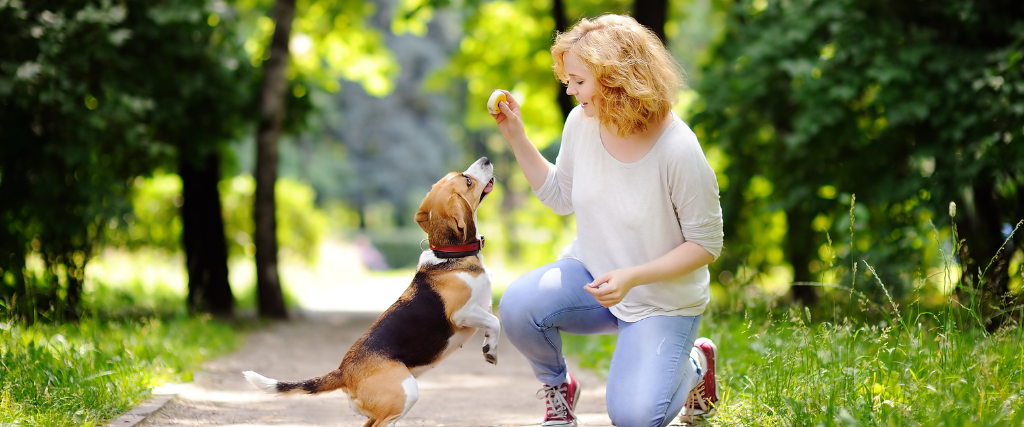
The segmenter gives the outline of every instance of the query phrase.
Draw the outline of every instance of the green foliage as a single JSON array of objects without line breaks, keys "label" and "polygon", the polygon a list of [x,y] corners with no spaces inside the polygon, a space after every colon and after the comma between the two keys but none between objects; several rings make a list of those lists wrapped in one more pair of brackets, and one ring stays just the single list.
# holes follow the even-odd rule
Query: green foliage
[{"label": "green foliage", "polygon": [[[289,80],[294,81],[290,91],[298,99],[308,92],[307,83],[332,93],[340,89],[339,78],[359,82],[371,93],[377,96],[383,96],[392,90],[394,76],[398,71],[394,57],[384,44],[382,34],[365,23],[376,11],[376,3],[360,0],[297,0],[296,5],[296,15],[293,22],[290,46]],[[268,16],[273,3],[269,0],[238,0],[233,2],[242,23],[241,33],[245,39],[245,50],[252,66],[259,66],[269,55],[268,49],[275,24]]]},{"label": "green foliage", "polygon": [[[175,252],[181,249],[181,221],[178,210],[181,204],[181,179],[176,175],[156,174],[152,178],[135,178],[132,194],[133,213],[126,214],[124,223],[116,222],[106,231],[106,240],[110,245],[136,249],[146,247]],[[289,179],[279,179],[276,184],[277,231],[279,246],[286,256],[294,256],[309,263],[315,263],[321,242],[328,232],[328,216],[314,203],[315,193],[308,185]],[[252,238],[254,230],[252,211],[255,183],[251,176],[243,175],[221,181],[220,186],[229,254],[233,256],[253,256],[255,249]]]},{"label": "green foliage", "polygon": [[[315,193],[307,184],[281,178],[275,183],[277,231],[277,237],[280,250],[287,256],[294,256],[311,263],[316,261],[320,245],[328,230],[327,215],[314,203]],[[251,176],[242,175],[220,183],[225,213],[225,231],[229,238],[229,253],[237,255],[243,254],[250,256],[254,254],[255,248],[251,243],[254,230],[252,210],[255,187],[255,181]]]},{"label": "green foliage", "polygon": [[[523,107],[523,120],[528,134],[541,150],[559,139],[563,120],[556,101],[558,91],[563,88],[552,72],[553,63],[549,50],[555,28],[550,6],[542,2],[515,1],[511,2],[485,2],[464,21],[464,35],[458,51],[447,68],[438,72],[428,84],[428,89],[447,90],[455,85],[465,88],[455,93],[462,94],[466,105],[461,120],[470,129],[497,129],[485,109],[486,101],[494,89],[501,88],[511,91]],[[504,151],[505,141],[500,141],[501,146],[489,147],[495,151]]]},{"label": "green foliage", "polygon": [[[730,12],[725,35],[706,67],[700,89],[704,110],[694,118],[695,128],[704,143],[717,145],[729,156],[723,200],[728,252],[723,268],[734,268],[759,250],[754,242],[771,212],[785,212],[789,223],[787,256],[802,245],[817,253],[828,238],[845,240],[852,224],[844,219],[853,194],[858,195],[857,236],[835,247],[851,247],[840,264],[849,265],[860,256],[871,260],[881,276],[905,293],[915,273],[936,265],[938,253],[917,251],[927,242],[935,212],[944,212],[950,200],[968,201],[972,207],[965,216],[993,224],[995,231],[975,238],[999,239],[999,224],[1015,224],[1024,214],[1017,194],[1024,181],[1024,146],[1015,141],[1024,137],[1024,72],[1018,63],[1024,52],[1024,11],[1016,2],[967,0],[891,2],[850,0],[832,1],[737,1]],[[884,243],[869,248],[860,239],[869,234],[882,237]],[[771,183],[772,192],[757,192],[758,181]],[[805,264],[792,266],[799,272],[807,270]],[[829,260],[813,257],[818,264]]]},{"label": "green foliage", "polygon": [[[556,214],[530,194],[517,209],[506,212],[501,198],[510,197],[499,187],[481,206],[478,212],[482,232],[490,237],[487,241],[487,252],[504,255],[501,261],[508,267],[524,272],[554,261],[563,248],[569,245],[575,237],[575,222],[573,216],[561,216]],[[504,235],[498,234],[499,230],[505,231]]]},{"label": "green foliage", "polygon": [[183,202],[181,195],[182,191],[182,182],[177,175],[158,173],[149,178],[135,177],[130,193],[131,212],[124,214],[121,219],[123,223],[115,218],[111,220],[109,228],[106,232],[105,243],[110,246],[137,249],[144,247],[156,248],[173,252],[179,250],[181,244],[182,222],[178,210]]},{"label": "green foliage", "polygon": [[[184,156],[196,156],[218,147],[217,143],[236,136],[245,119],[251,76],[234,38],[232,25],[222,4],[196,0],[172,3],[88,1],[10,1],[0,2],[0,84],[0,128],[4,129],[5,144],[0,144],[0,219],[0,268],[5,272],[0,294],[11,309],[30,317],[49,309],[75,317],[85,269],[111,220],[123,218],[130,208],[126,196],[133,179],[171,161],[176,149]],[[26,258],[37,256],[44,262],[44,269],[27,269]],[[210,16],[226,16],[213,23]]]},{"label": "green foliage", "polygon": [[[377,230],[373,230],[368,233],[371,242],[384,258],[388,267],[392,269],[411,268],[416,267],[420,256],[423,251],[421,247],[422,240],[426,238],[426,234],[419,228],[410,229]],[[424,242],[422,247],[427,247]]]},{"label": "green foliage", "polygon": [[0,417],[5,425],[89,426],[100,425],[124,412],[149,395],[150,388],[168,381],[189,381],[192,370],[197,369],[202,360],[230,350],[239,344],[239,338],[229,325],[206,319],[181,316],[166,319],[146,318],[139,320],[105,320],[89,317],[76,324],[56,325],[42,324],[27,326],[20,323],[0,323],[0,373]]}]

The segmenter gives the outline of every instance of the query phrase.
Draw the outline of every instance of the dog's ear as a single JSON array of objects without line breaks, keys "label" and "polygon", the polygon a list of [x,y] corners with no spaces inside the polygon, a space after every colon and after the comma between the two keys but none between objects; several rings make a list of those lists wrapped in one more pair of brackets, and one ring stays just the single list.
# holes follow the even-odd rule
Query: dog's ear
[{"label": "dog's ear", "polygon": [[[451,229],[454,233],[454,239],[453,243],[460,243],[468,240],[469,229],[468,224],[471,220],[472,210],[468,201],[460,193],[454,193],[449,198],[445,206],[445,216],[454,224]],[[473,232],[475,235],[475,228]]]},{"label": "dog's ear", "polygon": [[422,229],[429,234],[429,230],[427,228],[428,224],[432,217],[431,210],[433,203],[431,195],[433,193],[428,193],[423,200],[419,208],[414,217],[415,220]]},{"label": "dog's ear", "polygon": [[430,219],[430,211],[419,210],[415,215],[415,220],[422,230],[427,231],[426,226]]}]

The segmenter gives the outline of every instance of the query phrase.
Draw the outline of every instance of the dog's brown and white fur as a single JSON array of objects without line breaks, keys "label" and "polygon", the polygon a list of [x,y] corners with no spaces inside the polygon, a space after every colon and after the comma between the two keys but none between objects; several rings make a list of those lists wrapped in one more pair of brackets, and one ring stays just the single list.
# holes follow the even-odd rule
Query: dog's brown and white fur
[{"label": "dog's brown and white fur", "polygon": [[385,311],[345,355],[339,368],[322,376],[298,382],[281,382],[247,370],[244,375],[252,384],[270,393],[300,393],[311,394],[344,389],[359,412],[369,417],[365,427],[392,426],[409,411],[418,398],[418,386],[415,378],[461,347],[480,329],[484,330],[483,354],[487,362],[496,364],[500,323],[492,313],[492,300],[489,274],[479,253],[449,259],[441,249],[482,241],[476,230],[476,208],[493,187],[493,165],[483,157],[462,173],[452,172],[433,185],[415,216],[416,221],[427,234],[431,248],[421,255],[417,271],[410,286],[396,302]]}]

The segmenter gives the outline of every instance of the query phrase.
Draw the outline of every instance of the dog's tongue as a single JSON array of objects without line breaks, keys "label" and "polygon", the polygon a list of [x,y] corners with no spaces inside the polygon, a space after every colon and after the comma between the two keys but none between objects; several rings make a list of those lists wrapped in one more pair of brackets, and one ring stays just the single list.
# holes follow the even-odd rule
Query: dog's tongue
[{"label": "dog's tongue", "polygon": [[484,193],[488,193],[492,191],[493,189],[493,180],[489,182],[488,182],[483,191]]}]

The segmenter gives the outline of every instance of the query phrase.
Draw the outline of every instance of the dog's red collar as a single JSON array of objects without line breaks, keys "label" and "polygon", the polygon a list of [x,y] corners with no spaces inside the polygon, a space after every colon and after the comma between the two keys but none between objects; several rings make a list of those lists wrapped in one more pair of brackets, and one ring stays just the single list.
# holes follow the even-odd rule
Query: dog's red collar
[{"label": "dog's red collar", "polygon": [[457,258],[477,255],[479,251],[483,249],[485,241],[484,236],[480,236],[479,240],[472,243],[461,245],[438,247],[430,246],[430,248],[438,258],[448,259],[453,258]]}]

